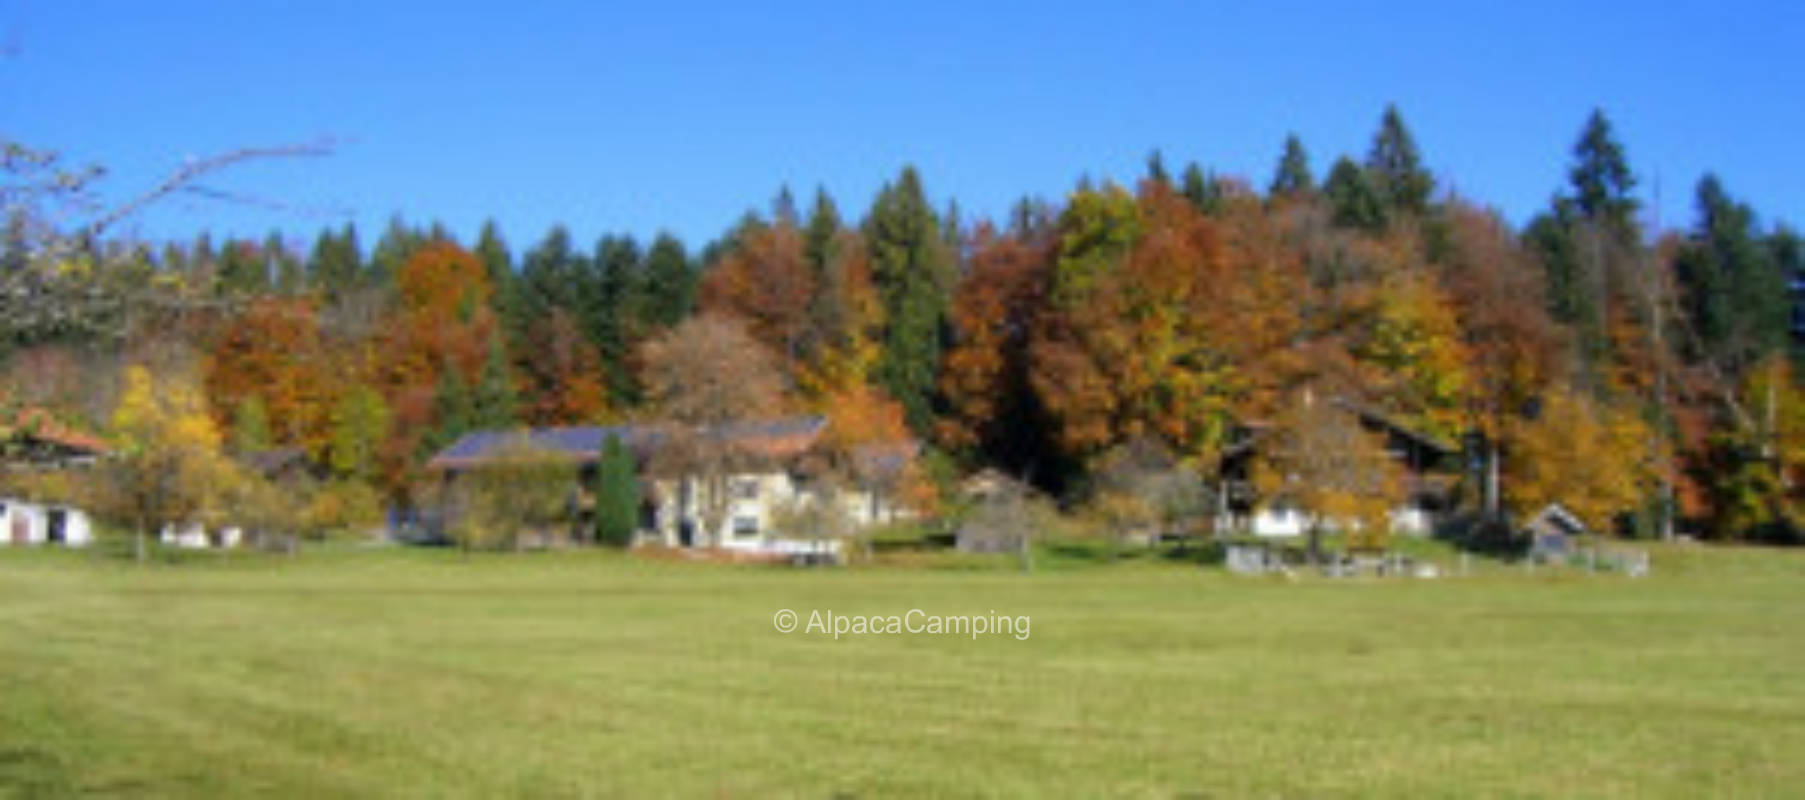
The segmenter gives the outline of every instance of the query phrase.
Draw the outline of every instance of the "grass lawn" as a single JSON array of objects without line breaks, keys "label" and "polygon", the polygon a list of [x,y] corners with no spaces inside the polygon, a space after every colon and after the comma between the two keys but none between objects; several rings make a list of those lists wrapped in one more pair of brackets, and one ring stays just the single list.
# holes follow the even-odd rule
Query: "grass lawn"
[{"label": "grass lawn", "polygon": [[[889,795],[1226,796],[1798,796],[1805,779],[1805,552],[1678,549],[1657,551],[1653,578],[1502,573],[1437,581],[1250,580],[1189,566],[1144,562],[1037,572],[884,568],[811,570],[654,562],[603,553],[460,556],[454,552],[404,551],[202,558],[140,567],[100,554],[0,550],[0,795],[114,794],[136,796],[885,796]],[[1030,637],[779,634],[772,623],[778,609],[856,614],[1028,614]]]}]

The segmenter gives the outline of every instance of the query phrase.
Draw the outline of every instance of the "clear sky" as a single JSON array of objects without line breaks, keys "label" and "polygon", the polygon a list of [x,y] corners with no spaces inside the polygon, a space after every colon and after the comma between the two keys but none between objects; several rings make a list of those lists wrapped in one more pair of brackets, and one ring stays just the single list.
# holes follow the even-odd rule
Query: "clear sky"
[{"label": "clear sky", "polygon": [[1805,222],[1805,4],[1505,2],[866,3],[500,2],[0,0],[0,134],[113,169],[105,187],[115,198],[144,187],[191,155],[333,135],[342,142],[333,157],[245,166],[209,183],[215,188],[279,200],[297,208],[279,211],[180,198],[138,218],[133,229],[146,238],[187,237],[200,230],[260,236],[275,227],[310,237],[321,225],[355,219],[369,244],[390,214],[443,222],[467,238],[485,217],[496,217],[517,252],[561,221],[584,243],[613,230],[643,236],[668,228],[698,247],[788,184],[804,202],[822,184],[854,218],[905,162],[918,165],[936,205],[955,197],[968,216],[1001,216],[1023,193],[1059,198],[1083,175],[1132,182],[1155,147],[1175,170],[1190,159],[1265,185],[1287,131],[1301,135],[1319,178],[1337,154],[1364,155],[1384,104],[1396,102],[1441,182],[1523,221],[1564,185],[1569,149],[1590,109],[1607,110],[1664,225],[1689,224],[1693,184],[1709,168],[1768,221]]}]

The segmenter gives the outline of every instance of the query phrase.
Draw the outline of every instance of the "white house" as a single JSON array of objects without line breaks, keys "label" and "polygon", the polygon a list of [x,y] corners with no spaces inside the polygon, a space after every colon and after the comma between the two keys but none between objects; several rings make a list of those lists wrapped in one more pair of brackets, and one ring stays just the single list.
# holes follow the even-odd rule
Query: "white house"
[{"label": "white house", "polygon": [[85,546],[93,542],[93,527],[90,519],[84,511],[67,505],[41,503],[9,497],[0,497],[0,546],[50,545]]},{"label": "white house", "polygon": [[[43,488],[43,484],[61,484],[60,480],[38,481],[64,473],[79,474],[107,452],[107,444],[98,438],[74,429],[43,409],[34,407],[9,407],[0,422],[1,457],[0,468],[20,479],[12,486]],[[87,512],[54,498],[68,490],[44,489],[48,497],[38,496],[38,491],[28,488],[0,498],[0,546],[60,545],[65,546],[86,546],[94,540],[94,528]]]}]

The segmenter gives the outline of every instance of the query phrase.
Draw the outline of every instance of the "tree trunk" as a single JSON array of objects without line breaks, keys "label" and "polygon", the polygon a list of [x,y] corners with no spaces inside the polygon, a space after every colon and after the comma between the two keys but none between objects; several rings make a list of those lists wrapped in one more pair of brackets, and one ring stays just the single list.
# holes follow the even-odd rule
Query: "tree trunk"
[{"label": "tree trunk", "polygon": [[135,529],[134,536],[134,548],[135,560],[141,564],[147,559],[146,546],[146,535],[143,526],[141,525]]}]

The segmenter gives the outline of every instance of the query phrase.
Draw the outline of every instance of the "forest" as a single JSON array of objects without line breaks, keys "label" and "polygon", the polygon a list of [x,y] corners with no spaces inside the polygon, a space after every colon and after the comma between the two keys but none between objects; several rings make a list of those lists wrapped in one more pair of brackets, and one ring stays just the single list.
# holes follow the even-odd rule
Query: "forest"
[{"label": "forest", "polygon": [[[6,418],[37,409],[108,440],[137,471],[122,507],[158,517],[207,512],[302,520],[315,532],[380,523],[387,509],[416,503],[424,461],[468,431],[671,419],[701,373],[720,368],[738,413],[825,415],[835,446],[920,441],[913,490],[931,508],[959,476],[987,467],[1027,480],[1073,509],[1107,508],[1118,464],[1151,446],[1209,485],[1230,451],[1256,435],[1269,442],[1252,478],[1264,497],[1305,494],[1355,515],[1382,508],[1399,490],[1369,442],[1336,429],[1312,397],[1360,404],[1463,453],[1462,505],[1518,518],[1557,501],[1594,528],[1625,536],[1800,542],[1805,426],[1795,289],[1805,272],[1805,247],[1793,229],[1757,214],[1711,174],[1697,180],[1694,217],[1676,229],[1656,228],[1639,204],[1637,171],[1603,111],[1592,112],[1571,144],[1549,143],[1550,160],[1566,158],[1569,184],[1522,226],[1434,176],[1401,113],[1386,107],[1366,153],[1337,156],[1323,171],[1295,135],[1280,143],[1273,175],[1260,180],[1217,174],[1195,163],[1173,171],[1155,151],[1132,186],[1083,178],[1058,202],[1026,196],[1002,219],[972,219],[927,192],[924,176],[904,166],[860,214],[819,190],[799,199],[787,188],[707,245],[618,234],[578,243],[563,226],[512,242],[492,223],[462,243],[441,225],[395,220],[378,232],[345,225],[245,239],[139,242],[67,222],[92,176],[24,145],[7,144],[0,297]],[[232,458],[279,448],[297,449],[325,477],[303,494],[252,481]],[[192,473],[222,492],[176,509],[161,487]],[[158,462],[161,442],[196,457]],[[14,490],[54,494],[71,488],[36,484]]]}]

